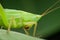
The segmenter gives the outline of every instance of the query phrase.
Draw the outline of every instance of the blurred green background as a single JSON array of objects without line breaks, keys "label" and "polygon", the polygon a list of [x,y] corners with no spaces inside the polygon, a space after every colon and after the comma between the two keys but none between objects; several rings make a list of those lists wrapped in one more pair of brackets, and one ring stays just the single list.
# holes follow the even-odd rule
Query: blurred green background
[{"label": "blurred green background", "polygon": [[[4,8],[13,9],[21,10],[29,12],[36,14],[40,14],[39,15],[41,14],[52,5],[57,1],[59,0],[2,0],[0,1]],[[36,35],[36,37],[40,37],[44,38],[56,33],[60,31],[60,9],[58,9],[54,11],[45,16],[38,21],[38,25]],[[25,32],[21,29],[11,29],[13,30],[24,33]],[[60,6],[60,1],[58,4],[53,7],[54,8]],[[30,31],[31,35],[33,31],[33,27]]]}]

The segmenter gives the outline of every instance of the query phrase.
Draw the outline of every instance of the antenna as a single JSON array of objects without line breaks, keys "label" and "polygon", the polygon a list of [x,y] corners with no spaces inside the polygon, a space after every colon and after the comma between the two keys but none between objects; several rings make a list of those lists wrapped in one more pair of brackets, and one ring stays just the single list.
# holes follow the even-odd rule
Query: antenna
[{"label": "antenna", "polygon": [[47,14],[55,10],[60,8],[60,6],[58,7],[57,7],[53,9],[48,12],[47,13]]},{"label": "antenna", "polygon": [[[54,2],[56,3],[54,4],[46,10],[46,11],[42,13],[42,16],[44,16],[53,11],[59,8],[60,8],[60,7],[59,7],[52,9],[60,0],[56,1],[58,2]],[[50,10],[50,11],[49,12],[49,10]]]}]

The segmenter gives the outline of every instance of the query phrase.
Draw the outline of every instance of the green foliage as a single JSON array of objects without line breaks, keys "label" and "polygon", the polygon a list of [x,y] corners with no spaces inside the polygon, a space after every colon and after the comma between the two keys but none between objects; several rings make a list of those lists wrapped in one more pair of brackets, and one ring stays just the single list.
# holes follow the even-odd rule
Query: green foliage
[{"label": "green foliage", "polygon": [[41,39],[33,37],[26,35],[16,32],[10,31],[10,33],[8,35],[7,32],[8,31],[0,29],[0,40],[43,40],[45,39]]},{"label": "green foliage", "polygon": [[[0,20],[2,20],[5,26],[8,26],[8,22],[6,17],[5,12],[1,4],[0,5],[0,17],[1,19]],[[1,23],[0,25],[1,27]]]}]

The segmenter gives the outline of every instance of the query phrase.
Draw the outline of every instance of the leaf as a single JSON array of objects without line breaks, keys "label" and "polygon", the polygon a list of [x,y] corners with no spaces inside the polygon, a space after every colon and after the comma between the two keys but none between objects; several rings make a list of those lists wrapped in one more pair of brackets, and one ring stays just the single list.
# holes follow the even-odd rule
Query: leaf
[{"label": "leaf", "polygon": [[41,39],[29,36],[25,35],[21,33],[11,31],[9,32],[11,33],[7,34],[6,30],[4,30],[0,29],[0,40],[43,40],[45,39]]},{"label": "leaf", "polygon": [[[6,27],[8,24],[8,22],[6,17],[5,12],[1,4],[0,5],[0,14],[1,18],[3,21],[3,22],[5,25]],[[1,25],[0,24],[0,26],[1,26]]]}]

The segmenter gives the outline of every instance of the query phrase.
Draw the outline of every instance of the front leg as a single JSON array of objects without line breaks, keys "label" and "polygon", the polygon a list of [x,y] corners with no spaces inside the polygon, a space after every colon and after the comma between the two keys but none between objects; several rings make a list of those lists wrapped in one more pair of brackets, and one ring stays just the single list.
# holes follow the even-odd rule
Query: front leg
[{"label": "front leg", "polygon": [[24,31],[25,31],[26,35],[29,35],[29,33],[26,28],[23,27]]},{"label": "front leg", "polygon": [[35,27],[34,25],[34,27],[33,36],[37,35],[36,34],[37,26],[37,22],[34,22]]},{"label": "front leg", "polygon": [[26,24],[26,26],[24,28],[25,33],[28,35],[29,33],[28,34],[27,30],[31,30],[29,29],[34,25],[33,37],[34,35],[35,37],[37,25],[37,22],[28,22],[24,24]]}]

